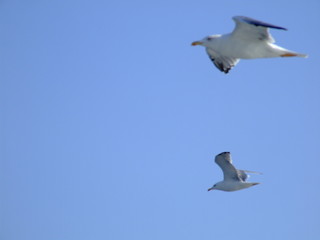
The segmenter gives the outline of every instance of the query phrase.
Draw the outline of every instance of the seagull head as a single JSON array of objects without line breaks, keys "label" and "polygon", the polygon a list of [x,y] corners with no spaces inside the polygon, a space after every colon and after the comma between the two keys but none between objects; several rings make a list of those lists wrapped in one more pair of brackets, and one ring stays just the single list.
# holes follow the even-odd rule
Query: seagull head
[{"label": "seagull head", "polygon": [[220,190],[220,186],[221,188],[220,183],[221,182],[219,182],[215,184],[210,188],[209,187],[208,191],[215,190]]},{"label": "seagull head", "polygon": [[213,44],[217,38],[218,38],[222,35],[212,35],[208,36],[199,41],[195,41],[191,43],[193,44],[190,45],[194,46],[201,45],[207,47]]}]

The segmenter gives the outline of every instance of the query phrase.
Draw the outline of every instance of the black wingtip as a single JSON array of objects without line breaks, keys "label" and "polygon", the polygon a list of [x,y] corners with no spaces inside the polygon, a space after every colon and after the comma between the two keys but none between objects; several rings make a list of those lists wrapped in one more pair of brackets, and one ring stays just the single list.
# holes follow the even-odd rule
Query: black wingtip
[{"label": "black wingtip", "polygon": [[260,26],[264,27],[277,29],[282,30],[288,31],[286,30],[289,30],[283,27],[278,26],[271,24],[258,20],[248,17],[244,16],[236,16],[235,18],[241,19],[243,21],[247,23],[251,24],[255,26]]},{"label": "black wingtip", "polygon": [[218,157],[219,155],[230,154],[230,152],[223,152],[219,154],[218,153]]},{"label": "black wingtip", "polygon": [[226,74],[230,72],[228,71],[230,71],[232,67],[225,67],[223,64],[223,63],[215,61],[215,59],[210,57],[209,57],[214,64],[220,71],[225,73]]}]

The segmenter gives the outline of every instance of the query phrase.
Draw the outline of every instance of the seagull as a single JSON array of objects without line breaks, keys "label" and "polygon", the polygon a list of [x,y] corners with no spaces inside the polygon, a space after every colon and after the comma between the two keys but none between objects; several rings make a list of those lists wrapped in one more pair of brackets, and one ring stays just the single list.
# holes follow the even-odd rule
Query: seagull
[{"label": "seagull", "polygon": [[252,182],[246,182],[247,177],[249,176],[245,173],[252,173],[261,174],[261,173],[250,171],[244,170],[240,170],[236,169],[232,163],[230,152],[222,152],[215,157],[215,162],[219,165],[223,172],[224,176],[224,180],[219,182],[215,184],[210,188],[209,187],[208,191],[214,190],[231,191],[235,191],[251,187],[252,186],[259,184],[260,183]]},{"label": "seagull", "polygon": [[226,73],[239,62],[240,59],[270,58],[277,57],[307,57],[307,55],[294,52],[273,44],[275,41],[269,33],[269,28],[272,28],[282,30],[288,30],[285,28],[281,27],[243,16],[236,16],[232,18],[235,21],[236,25],[232,33],[220,35],[211,35],[206,37],[199,41],[192,42],[192,46],[200,45],[205,47],[210,59],[219,70]]}]

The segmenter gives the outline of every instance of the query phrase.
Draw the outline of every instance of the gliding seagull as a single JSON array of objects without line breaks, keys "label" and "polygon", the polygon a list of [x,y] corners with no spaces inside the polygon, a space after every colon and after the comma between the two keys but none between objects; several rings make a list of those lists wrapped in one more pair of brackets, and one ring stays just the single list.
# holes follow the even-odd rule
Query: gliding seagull
[{"label": "gliding seagull", "polygon": [[251,171],[243,170],[239,170],[237,169],[233,166],[231,157],[230,152],[225,152],[218,154],[215,158],[215,162],[219,165],[223,172],[224,178],[224,180],[219,182],[215,184],[210,188],[209,187],[208,191],[213,190],[231,191],[235,191],[251,187],[252,186],[259,184],[255,182],[251,183],[246,181],[247,177],[249,176],[245,173],[255,173],[259,174],[260,173]]},{"label": "gliding seagull", "polygon": [[269,33],[269,28],[284,30],[288,30],[284,28],[247,17],[241,16],[232,17],[236,24],[235,28],[232,33],[221,35],[213,35],[205,37],[200,41],[196,41],[192,43],[193,46],[200,45],[206,47],[206,51],[212,61],[217,68],[224,73],[228,73],[230,69],[238,63],[240,59],[270,58],[279,57],[291,57],[295,56],[302,57],[307,57],[307,55],[294,52],[273,44],[275,41]]}]

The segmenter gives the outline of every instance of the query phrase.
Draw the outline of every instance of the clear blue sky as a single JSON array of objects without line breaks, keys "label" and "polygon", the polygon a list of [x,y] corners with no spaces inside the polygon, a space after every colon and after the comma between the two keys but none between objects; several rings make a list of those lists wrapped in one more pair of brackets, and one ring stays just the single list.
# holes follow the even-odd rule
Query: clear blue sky
[{"label": "clear blue sky", "polygon": [[[0,188],[0,238],[4,240],[121,240],[125,239],[148,240],[178,239],[189,240],[235,239],[284,240],[319,239],[320,191],[319,185],[320,173],[320,93],[319,1],[285,1],[273,0],[263,3],[259,1],[133,1],[73,0],[39,1],[5,0],[0,2],[0,108]],[[233,30],[233,15],[243,15],[288,28],[288,31],[271,30],[279,45],[295,51],[309,54],[309,58],[290,58],[243,60],[226,75],[217,70],[206,55],[204,48],[190,46],[191,42],[210,34],[226,33]],[[207,192],[207,188],[222,178],[222,172],[214,162],[214,155],[230,150],[237,168],[263,172],[262,176],[251,176],[250,181],[262,182],[258,186],[232,193],[216,191]]]}]

